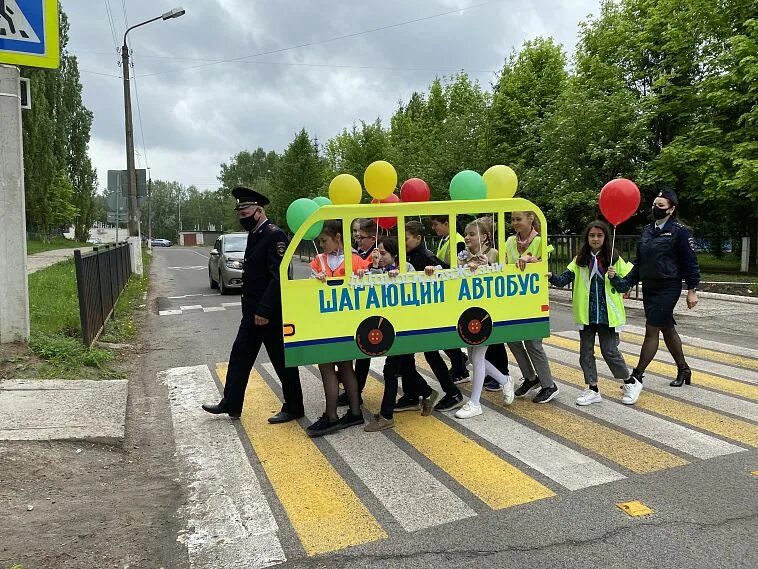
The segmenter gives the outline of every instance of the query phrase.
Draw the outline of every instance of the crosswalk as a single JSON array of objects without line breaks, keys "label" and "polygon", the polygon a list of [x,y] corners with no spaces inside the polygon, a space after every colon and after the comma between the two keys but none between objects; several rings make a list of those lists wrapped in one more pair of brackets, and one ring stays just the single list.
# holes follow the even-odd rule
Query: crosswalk
[{"label": "crosswalk", "polygon": [[[663,345],[645,376],[645,387],[636,406],[622,406],[619,385],[597,352],[600,389],[604,402],[581,408],[573,403],[585,386],[578,364],[578,333],[569,331],[556,334],[544,342],[561,393],[547,406],[520,399],[505,408],[500,392],[484,394],[485,414],[462,422],[447,414],[397,413],[395,429],[369,434],[357,426],[320,439],[310,439],[303,429],[323,413],[323,390],[316,369],[300,368],[307,419],[272,427],[265,420],[280,408],[280,393],[271,364],[263,364],[251,374],[240,423],[202,413],[198,405],[215,398],[226,377],[226,363],[214,366],[220,384],[216,384],[207,366],[170,369],[160,375],[170,390],[178,457],[186,480],[193,489],[182,539],[188,544],[193,567],[205,567],[204,560],[222,556],[221,549],[241,547],[229,535],[240,535],[251,544],[244,566],[263,567],[300,557],[321,555],[463,521],[488,512],[556,499],[568,493],[743,452],[758,448],[758,351],[742,350],[738,356],[726,345],[686,338],[688,361],[693,370],[693,385],[675,390],[667,385],[675,369]],[[366,413],[378,412],[382,394],[382,358],[375,358],[363,396]],[[634,328],[622,334],[620,347],[629,364],[635,364],[644,331]],[[417,358],[419,370],[435,388],[440,389],[423,358]],[[193,500],[220,509],[205,522],[200,514],[212,508],[192,509]],[[199,460],[199,455],[224,452],[224,464]],[[218,516],[229,519],[233,530],[224,530]],[[519,381],[518,369],[511,357],[511,375]],[[243,449],[249,446],[249,463]]]}]

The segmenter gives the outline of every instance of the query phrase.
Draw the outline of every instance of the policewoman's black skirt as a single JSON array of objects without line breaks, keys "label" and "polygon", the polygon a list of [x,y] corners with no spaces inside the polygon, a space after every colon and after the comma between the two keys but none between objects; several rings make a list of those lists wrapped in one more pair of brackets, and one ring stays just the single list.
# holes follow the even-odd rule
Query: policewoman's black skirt
[{"label": "policewoman's black skirt", "polygon": [[663,328],[673,327],[676,323],[673,314],[674,309],[680,297],[682,289],[682,281],[679,279],[667,279],[656,281],[643,281],[643,302],[646,318],[646,323],[651,326]]}]

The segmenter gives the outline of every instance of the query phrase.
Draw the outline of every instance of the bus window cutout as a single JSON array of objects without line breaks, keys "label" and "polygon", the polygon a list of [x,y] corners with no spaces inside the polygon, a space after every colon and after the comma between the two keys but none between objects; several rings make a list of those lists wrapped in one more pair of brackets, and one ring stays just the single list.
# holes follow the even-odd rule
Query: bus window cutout
[{"label": "bus window cutout", "polygon": [[[422,271],[402,272],[398,275],[378,274],[356,275],[352,255],[345,255],[345,278],[337,285],[316,279],[287,280],[285,270],[300,246],[308,225],[323,220],[338,220],[352,231],[354,219],[398,216],[397,241],[405,243],[405,220],[425,218],[426,224],[448,217],[450,259],[456,261],[459,238],[455,221],[481,219],[483,212],[492,212],[492,240],[498,252],[506,250],[506,241],[511,229],[511,211],[532,211],[545,233],[545,217],[533,203],[521,198],[511,199],[323,206],[313,214],[294,236],[283,258],[281,285],[285,356],[287,366],[305,365],[378,356],[406,354],[548,337],[550,333],[546,241],[540,240],[538,260],[521,269],[514,263],[504,263],[505,255],[499,255],[495,262],[471,268],[456,263],[429,276]],[[404,267],[406,260],[405,246],[399,246],[399,266]]]}]

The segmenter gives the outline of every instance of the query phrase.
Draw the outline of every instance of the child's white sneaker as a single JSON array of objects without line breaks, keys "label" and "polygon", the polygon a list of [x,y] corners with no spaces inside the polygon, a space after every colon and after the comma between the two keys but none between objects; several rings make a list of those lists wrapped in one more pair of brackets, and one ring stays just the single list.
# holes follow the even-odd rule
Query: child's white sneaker
[{"label": "child's white sneaker", "polygon": [[636,403],[638,399],[643,388],[642,381],[637,380],[633,383],[623,383],[623,392],[622,403],[627,405],[631,405]]},{"label": "child's white sneaker", "polygon": [[576,404],[580,406],[585,406],[590,405],[594,403],[599,403],[603,401],[603,400],[600,394],[590,389],[586,389],[576,400]]},{"label": "child's white sneaker", "polygon": [[506,376],[506,382],[502,384],[503,395],[505,404],[510,406],[513,402],[515,397],[514,383],[510,375]]},{"label": "child's white sneaker", "polygon": [[481,405],[472,404],[469,400],[463,407],[456,411],[455,417],[461,419],[471,418],[482,414],[483,413]]}]

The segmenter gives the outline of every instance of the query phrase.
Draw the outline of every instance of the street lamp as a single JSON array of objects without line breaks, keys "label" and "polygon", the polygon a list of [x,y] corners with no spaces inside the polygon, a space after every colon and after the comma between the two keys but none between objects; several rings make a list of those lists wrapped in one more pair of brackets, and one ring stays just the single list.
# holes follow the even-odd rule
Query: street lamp
[{"label": "street lamp", "polygon": [[139,236],[139,222],[140,214],[137,196],[132,116],[130,92],[129,67],[129,56],[127,42],[127,36],[130,31],[136,28],[158,20],[167,20],[180,17],[185,14],[185,10],[181,8],[175,8],[159,16],[139,23],[128,28],[125,33],[121,51],[125,112],[126,144],[127,172],[129,199],[128,207],[129,211],[128,228],[129,236]]}]

